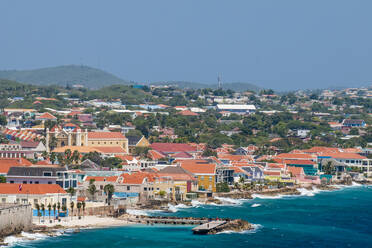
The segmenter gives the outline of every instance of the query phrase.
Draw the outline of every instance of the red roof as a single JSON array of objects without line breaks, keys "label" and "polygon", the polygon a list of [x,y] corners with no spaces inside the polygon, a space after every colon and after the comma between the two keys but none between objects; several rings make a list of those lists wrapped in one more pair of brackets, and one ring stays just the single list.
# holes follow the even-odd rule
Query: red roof
[{"label": "red roof", "polygon": [[185,116],[196,116],[200,115],[196,113],[189,110],[184,110],[178,113],[179,114]]},{"label": "red roof", "polygon": [[88,139],[125,139],[125,137],[122,133],[118,132],[88,132]]},{"label": "red roof", "polygon": [[111,176],[107,177],[99,176],[87,176],[84,180],[89,182],[92,178],[93,179],[98,182],[105,182],[103,181],[112,182],[116,182],[118,177],[119,176]]},{"label": "red roof", "polygon": [[114,153],[126,153],[126,152],[122,147],[118,146],[110,146],[106,147],[93,147],[98,150],[102,153],[109,153],[107,154]]},{"label": "red roof", "polygon": [[66,193],[66,191],[57,184],[22,184],[21,183],[22,187],[20,191],[20,184],[1,183],[0,186],[0,194],[28,194],[39,195],[55,193]]},{"label": "red roof", "polygon": [[274,159],[276,162],[281,163],[288,164],[305,165],[312,165],[317,164],[314,161],[310,160],[291,159]]},{"label": "red roof", "polygon": [[279,171],[264,171],[264,174],[270,176],[280,176],[281,174],[281,172]]},{"label": "red roof", "polygon": [[[132,173],[125,173],[121,175],[119,179],[120,183],[127,184],[143,184],[146,178],[148,182],[153,182],[155,179],[155,174],[142,172],[134,172]],[[122,182],[121,180],[122,178]]]},{"label": "red roof", "polygon": [[289,153],[284,153],[277,155],[276,158],[291,159],[313,159],[315,158],[314,155],[302,153],[297,154]]},{"label": "red roof", "polygon": [[165,155],[160,152],[153,150],[149,150],[148,152],[148,156],[153,160],[158,160],[165,157],[167,156]]},{"label": "red roof", "polygon": [[304,175],[304,171],[302,167],[288,166],[287,169],[288,172],[292,174],[292,176],[303,175]]},{"label": "red roof", "polygon": [[194,174],[215,174],[216,165],[214,164],[206,164],[186,163],[182,163],[181,166],[184,169]]},{"label": "red roof", "polygon": [[350,153],[340,152],[338,153],[323,153],[318,156],[331,157],[337,159],[368,159],[365,157],[355,153]]},{"label": "red roof", "polygon": [[31,166],[32,164],[31,162],[23,158],[0,158],[0,174],[7,174],[9,170],[10,167],[23,166]]},{"label": "red roof", "polygon": [[188,144],[182,143],[154,143],[150,145],[152,149],[158,151],[165,153],[188,152],[195,152],[196,150],[196,148]]},{"label": "red roof", "polygon": [[52,120],[58,119],[56,117],[51,114],[47,112],[45,112],[45,113],[35,119],[54,119]]}]

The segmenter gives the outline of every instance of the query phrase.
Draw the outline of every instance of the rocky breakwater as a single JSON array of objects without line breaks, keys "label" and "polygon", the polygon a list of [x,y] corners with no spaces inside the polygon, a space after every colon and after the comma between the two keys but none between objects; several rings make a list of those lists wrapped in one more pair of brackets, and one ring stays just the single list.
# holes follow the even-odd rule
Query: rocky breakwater
[{"label": "rocky breakwater", "polygon": [[214,196],[227,198],[236,199],[251,199],[253,198],[251,192],[245,191],[230,191],[232,192],[216,193],[215,192]]},{"label": "rocky breakwater", "polygon": [[223,232],[231,231],[232,232],[241,232],[254,229],[254,226],[248,222],[244,220],[240,219],[232,219],[234,220],[226,219],[221,219],[219,220],[213,221],[203,224],[192,229],[193,233],[196,234],[215,234]]},{"label": "rocky breakwater", "polygon": [[286,188],[273,189],[269,189],[261,191],[257,191],[253,193],[258,194],[268,196],[289,195],[299,195],[302,193],[298,191],[297,188],[293,187],[293,188],[286,187]]}]

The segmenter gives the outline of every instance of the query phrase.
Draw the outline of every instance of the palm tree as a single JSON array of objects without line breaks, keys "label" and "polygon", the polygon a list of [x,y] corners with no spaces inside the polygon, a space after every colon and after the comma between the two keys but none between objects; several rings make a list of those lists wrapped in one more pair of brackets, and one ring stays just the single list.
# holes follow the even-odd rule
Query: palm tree
[{"label": "palm tree", "polygon": [[80,153],[76,150],[75,150],[72,155],[72,159],[77,165],[80,160]]},{"label": "palm tree", "polygon": [[79,202],[77,203],[78,215],[79,219],[80,217],[80,210],[82,206],[82,204],[83,203]]},{"label": "palm tree", "polygon": [[82,203],[83,212],[83,216],[85,216],[85,210],[86,204],[84,200]]},{"label": "palm tree", "polygon": [[53,218],[55,218],[55,214],[57,206],[55,202],[52,207],[53,207]]},{"label": "palm tree", "polygon": [[244,185],[245,181],[245,178],[242,176],[240,176],[239,181],[240,184]]},{"label": "palm tree", "polygon": [[76,191],[76,190],[72,187],[69,188],[65,191],[70,194],[70,198],[71,200],[74,195],[75,195]]},{"label": "palm tree", "polygon": [[61,205],[59,201],[57,204],[58,214],[59,214],[61,207]]},{"label": "palm tree", "polygon": [[49,221],[50,219],[51,211],[52,207],[50,203],[49,203],[47,207],[48,209]]},{"label": "palm tree", "polygon": [[96,194],[98,190],[97,190],[95,185],[94,184],[93,182],[92,184],[90,184],[88,188],[88,191],[91,195],[94,202],[95,199],[95,194]]},{"label": "palm tree", "polygon": [[50,155],[50,160],[52,163],[53,164],[54,164],[57,158],[55,151],[54,153],[53,151]]},{"label": "palm tree", "polygon": [[41,204],[41,208],[43,215],[43,220],[45,220],[45,205],[43,204]]},{"label": "palm tree", "polygon": [[74,206],[75,205],[73,201],[70,202],[71,216],[71,220],[73,218],[73,214]]},{"label": "palm tree", "polygon": [[40,205],[37,203],[35,203],[35,207],[37,211],[37,215],[39,218],[39,224],[40,222],[40,215],[41,217],[40,210]]},{"label": "palm tree", "polygon": [[71,164],[72,160],[72,153],[70,149],[66,149],[64,153],[65,155],[65,161],[67,165]]},{"label": "palm tree", "polygon": [[104,186],[104,192],[106,193],[107,197],[107,202],[109,206],[110,204],[110,203],[112,196],[115,191],[115,189],[113,185],[112,184],[108,184]]}]

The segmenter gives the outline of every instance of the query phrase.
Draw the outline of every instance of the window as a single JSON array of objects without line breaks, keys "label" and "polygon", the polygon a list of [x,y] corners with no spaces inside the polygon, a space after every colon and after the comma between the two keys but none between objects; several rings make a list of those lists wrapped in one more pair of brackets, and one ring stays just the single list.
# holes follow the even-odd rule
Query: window
[{"label": "window", "polygon": [[210,176],[209,177],[209,181],[212,182],[212,178],[214,177]]},{"label": "window", "polygon": [[43,176],[50,177],[52,176],[52,172],[45,172],[44,171]]},{"label": "window", "polygon": [[6,198],[2,198],[2,203],[5,203],[6,202]]},{"label": "window", "polygon": [[147,187],[144,187],[144,191],[147,191]]},{"label": "window", "polygon": [[129,191],[130,190],[130,186],[127,186],[127,190]]},{"label": "window", "polygon": [[27,184],[27,181],[23,181],[23,184]]},{"label": "window", "polygon": [[14,181],[10,181],[11,184],[14,184]]},{"label": "window", "polygon": [[48,181],[48,184],[52,184],[52,182],[50,181]]},{"label": "window", "polygon": [[39,181],[35,181],[35,184],[39,184]]}]

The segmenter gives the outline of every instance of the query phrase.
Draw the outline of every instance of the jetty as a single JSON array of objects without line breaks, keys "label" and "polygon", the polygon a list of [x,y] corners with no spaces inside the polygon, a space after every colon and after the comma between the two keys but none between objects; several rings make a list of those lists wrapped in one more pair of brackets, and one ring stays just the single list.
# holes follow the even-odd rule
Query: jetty
[{"label": "jetty", "polygon": [[224,218],[226,219],[210,218],[181,217],[163,216],[147,216],[139,215],[135,216],[120,217],[130,222],[151,225],[159,224],[172,225],[198,225],[192,229],[193,234],[215,234],[219,232],[226,231],[234,231],[238,232],[253,229],[252,225],[246,221],[241,219],[232,219]]},{"label": "jetty", "polygon": [[159,224],[178,225],[200,225],[211,221],[214,219],[208,218],[202,218],[186,217],[182,218],[182,217],[161,216],[134,216],[136,217],[132,217],[126,218],[127,221],[135,223],[148,224],[152,225],[155,224]]},{"label": "jetty", "polygon": [[212,230],[224,224],[226,224],[226,221],[220,221],[216,220],[218,221],[213,221],[203,224],[200,225],[192,229],[193,233],[196,234],[207,234],[211,232],[211,230]]}]

